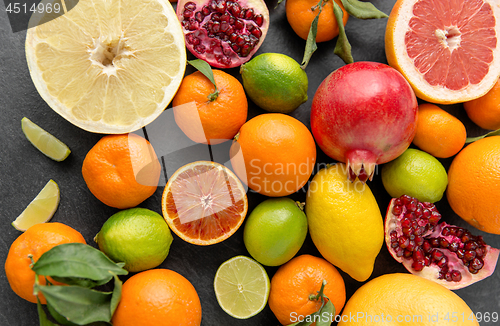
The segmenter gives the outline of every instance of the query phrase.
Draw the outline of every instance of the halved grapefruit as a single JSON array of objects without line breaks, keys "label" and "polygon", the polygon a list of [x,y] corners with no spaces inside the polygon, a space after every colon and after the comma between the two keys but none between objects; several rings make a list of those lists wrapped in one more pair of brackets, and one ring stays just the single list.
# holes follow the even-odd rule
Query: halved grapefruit
[{"label": "halved grapefruit", "polygon": [[243,222],[248,209],[248,203],[245,189],[237,177],[226,167],[218,163],[207,161],[197,161],[186,165],[177,170],[169,179],[163,193],[162,200],[162,211],[165,219],[172,231],[184,240],[190,243],[200,245],[208,245],[218,243],[226,239],[236,232]]},{"label": "halved grapefruit", "polygon": [[500,48],[498,31],[500,26],[500,7],[497,0],[398,0],[393,8],[388,21],[385,37],[385,47],[388,63],[402,73],[412,86],[417,96],[422,99],[433,103],[446,104],[459,103],[477,98],[488,92],[495,84],[500,74]]}]

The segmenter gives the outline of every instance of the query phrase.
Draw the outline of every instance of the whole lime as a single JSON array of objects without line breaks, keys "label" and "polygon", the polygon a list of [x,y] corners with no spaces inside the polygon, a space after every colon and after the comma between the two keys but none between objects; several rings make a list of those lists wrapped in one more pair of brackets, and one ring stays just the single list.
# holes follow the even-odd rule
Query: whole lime
[{"label": "whole lime", "polygon": [[144,208],[130,208],[132,209],[123,210],[111,216],[103,225],[101,229],[94,239],[97,242],[99,249],[115,262],[125,262],[124,268],[131,272],[135,272],[142,271],[156,267],[162,263],[167,257],[173,238],[169,228],[162,216],[155,212]]},{"label": "whole lime", "polygon": [[253,102],[266,111],[280,113],[289,113],[293,111],[308,99],[307,93],[308,87],[308,78],[306,73],[297,62],[292,58],[283,54],[275,53],[264,53],[254,58],[241,66],[240,71],[242,76],[243,86],[247,94]]},{"label": "whole lime", "polygon": [[248,251],[252,257],[263,265],[272,266],[278,266],[284,264],[296,255],[304,242],[306,237],[308,228],[306,216],[298,204],[291,199],[283,197],[268,199],[258,205],[247,218],[244,229],[244,243]]},{"label": "whole lime", "polygon": [[442,197],[448,183],[447,173],[441,162],[431,155],[423,151],[410,148],[394,160],[387,163],[382,167],[382,181],[386,190],[392,197],[397,198],[404,194],[414,197],[423,202],[429,202],[433,203],[439,201]]}]

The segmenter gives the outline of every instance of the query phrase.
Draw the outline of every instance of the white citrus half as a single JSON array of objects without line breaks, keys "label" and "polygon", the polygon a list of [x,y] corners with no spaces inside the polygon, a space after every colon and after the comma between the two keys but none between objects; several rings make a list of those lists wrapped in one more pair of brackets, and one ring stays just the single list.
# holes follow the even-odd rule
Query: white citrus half
[{"label": "white citrus half", "polygon": [[[61,16],[54,13],[41,15],[35,13],[31,18],[26,40],[26,56],[32,79],[41,96],[53,110],[75,125],[90,132],[105,133],[127,133],[141,128],[158,117],[170,102],[181,83],[186,64],[186,58],[184,38],[180,24],[169,1],[163,0],[80,0],[76,6]],[[46,4],[55,0],[42,0]]]}]

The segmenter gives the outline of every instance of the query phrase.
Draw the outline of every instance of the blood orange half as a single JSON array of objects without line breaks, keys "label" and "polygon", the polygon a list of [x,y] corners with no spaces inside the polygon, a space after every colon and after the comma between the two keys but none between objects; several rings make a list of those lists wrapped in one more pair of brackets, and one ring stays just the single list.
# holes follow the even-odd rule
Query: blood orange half
[{"label": "blood orange half", "polygon": [[200,245],[208,245],[220,242],[231,236],[242,224],[248,209],[248,203],[245,189],[237,177],[226,167],[218,163],[207,161],[198,161],[186,165],[177,170],[169,179],[163,193],[162,200],[162,209],[164,217],[173,232],[189,243]]},{"label": "blood orange half", "polygon": [[500,20],[500,7],[497,0],[398,0],[393,8],[388,21],[385,37],[385,46],[388,63],[402,73],[410,83],[418,97],[433,103],[447,104],[463,102],[482,96],[492,88],[500,75],[500,44],[498,44]]}]

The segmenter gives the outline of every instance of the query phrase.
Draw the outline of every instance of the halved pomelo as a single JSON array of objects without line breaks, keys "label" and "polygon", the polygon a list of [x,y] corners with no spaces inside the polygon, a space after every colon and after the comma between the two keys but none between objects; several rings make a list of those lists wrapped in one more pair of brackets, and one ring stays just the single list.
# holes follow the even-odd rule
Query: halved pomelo
[{"label": "halved pomelo", "polygon": [[186,165],[177,170],[169,179],[163,193],[162,200],[162,209],[164,217],[173,232],[189,243],[200,245],[208,245],[220,242],[231,236],[242,224],[248,209],[248,203],[245,189],[237,177],[226,167],[218,163],[207,161],[198,161]]},{"label": "halved pomelo", "polygon": [[[181,83],[186,64],[184,36],[179,22],[170,2],[165,0],[80,0],[73,9],[62,15],[53,12],[45,14],[34,13],[31,17],[26,39],[26,53],[29,70],[36,89],[51,108],[73,124],[88,131],[102,133],[127,133],[141,128],[159,116],[170,102]],[[54,2],[59,0],[43,0],[44,3]]]},{"label": "halved pomelo", "polygon": [[482,96],[494,86],[500,74],[500,48],[498,31],[500,26],[500,7],[497,0],[398,0],[393,8],[388,21],[385,37],[385,47],[388,63],[402,73],[412,86],[417,96],[422,99],[433,103],[448,104],[468,101]]}]

